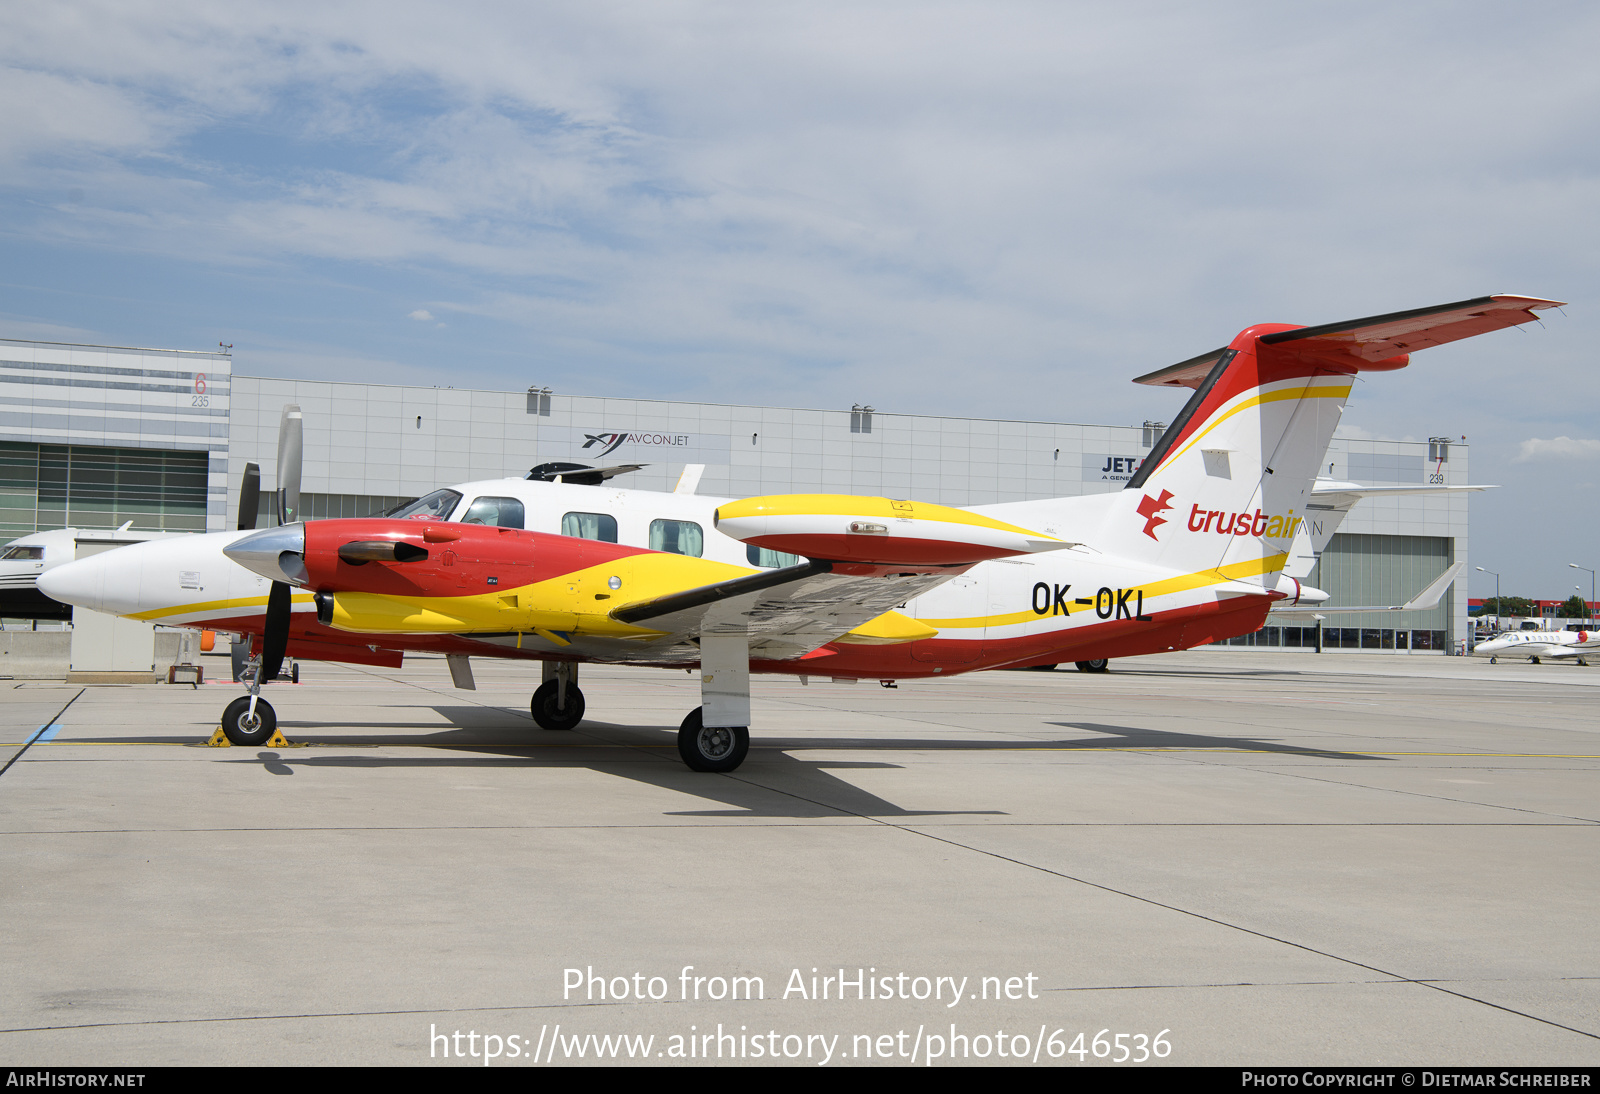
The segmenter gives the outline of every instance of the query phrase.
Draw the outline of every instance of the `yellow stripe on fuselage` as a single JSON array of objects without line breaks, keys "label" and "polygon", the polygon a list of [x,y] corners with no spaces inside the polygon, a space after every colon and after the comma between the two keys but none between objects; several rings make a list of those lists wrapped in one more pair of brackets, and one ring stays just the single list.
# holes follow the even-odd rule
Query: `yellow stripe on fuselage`
[{"label": "yellow stripe on fuselage", "polygon": [[[1228,582],[1282,569],[1288,558],[1287,553],[1234,563],[1211,569],[1135,585],[1149,601],[1155,597]],[[1007,626],[1059,617],[1040,615],[1029,609],[1003,615],[949,619],[920,619],[924,623],[943,631]],[[1093,605],[1080,605],[1075,603],[1067,606],[1067,614],[1093,610]],[[1156,610],[1146,604],[1146,611]]]},{"label": "yellow stripe on fuselage", "polygon": [[[154,621],[181,615],[204,615],[253,607],[265,609],[269,597],[264,596],[250,597],[179,605],[127,615],[127,618],[143,621]],[[291,594],[291,604],[309,604],[313,602],[312,593],[298,593]]]},{"label": "yellow stripe on fuselage", "polygon": [[[565,635],[639,639],[660,636],[661,630],[618,622],[609,615],[620,607],[763,571],[675,554],[647,553],[630,556],[527,585],[462,596],[426,597],[352,592],[335,594],[332,624],[336,629],[362,633],[423,633],[532,632],[560,646],[570,644]],[[854,641],[871,644],[897,644],[935,636],[934,628],[891,611],[848,632]],[[614,576],[622,583],[618,590],[609,585]]]},{"label": "yellow stripe on fuselage", "polygon": [[[457,596],[405,596],[365,592],[336,592],[331,625],[338,629],[367,633],[450,633],[544,631],[638,638],[661,632],[612,620],[608,613],[621,606],[758,572],[745,567],[669,553],[643,553],[624,557],[529,584]],[[619,587],[611,588],[611,578],[619,579]]]}]

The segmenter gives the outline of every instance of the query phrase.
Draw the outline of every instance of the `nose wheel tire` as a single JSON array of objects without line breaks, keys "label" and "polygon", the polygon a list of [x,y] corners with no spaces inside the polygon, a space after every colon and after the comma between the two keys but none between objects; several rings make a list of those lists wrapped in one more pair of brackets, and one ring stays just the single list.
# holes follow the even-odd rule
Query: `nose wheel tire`
[{"label": "nose wheel tire", "polygon": [[257,698],[254,714],[250,714],[250,698],[244,695],[227,705],[221,720],[221,727],[224,734],[234,746],[252,746],[264,743],[272,737],[277,728],[275,711],[269,703]]},{"label": "nose wheel tire", "polygon": [[1078,671],[1088,673],[1106,673],[1109,667],[1108,659],[1102,658],[1075,662]]},{"label": "nose wheel tire", "polygon": [[586,707],[584,696],[578,687],[571,684],[567,685],[564,709],[558,709],[559,695],[559,683],[553,680],[544,683],[533,693],[531,704],[532,717],[540,728],[552,731],[565,731],[575,729],[582,721]]},{"label": "nose wheel tire", "polygon": [[730,772],[738,768],[747,755],[749,744],[748,727],[705,727],[702,722],[702,708],[695,708],[682,722],[678,736],[678,748],[682,759],[691,770],[717,773]]}]

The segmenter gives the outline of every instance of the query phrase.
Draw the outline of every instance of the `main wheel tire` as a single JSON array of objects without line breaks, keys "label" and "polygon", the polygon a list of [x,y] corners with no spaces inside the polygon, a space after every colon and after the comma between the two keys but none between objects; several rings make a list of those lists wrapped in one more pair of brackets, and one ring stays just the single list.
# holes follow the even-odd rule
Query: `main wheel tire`
[{"label": "main wheel tire", "polygon": [[1497,656],[1490,656],[1490,664],[1497,664]]},{"label": "main wheel tire", "polygon": [[1074,662],[1078,671],[1088,673],[1104,673],[1108,671],[1109,667],[1108,659],[1102,658]]},{"label": "main wheel tire", "polygon": [[292,667],[291,674],[291,682],[295,684],[299,684],[299,664],[295,663]]},{"label": "main wheel tire", "polygon": [[559,682],[552,680],[544,683],[533,693],[531,704],[532,717],[540,728],[552,731],[565,731],[575,729],[582,721],[586,707],[585,699],[580,689],[574,684],[567,685],[565,709],[558,709],[559,693]]},{"label": "main wheel tire", "polygon": [[262,744],[272,737],[277,728],[275,710],[264,700],[257,698],[254,716],[250,715],[250,697],[244,695],[227,705],[221,720],[221,726],[224,734],[232,744],[240,746],[252,746]]},{"label": "main wheel tire", "polygon": [[695,708],[682,722],[678,737],[678,748],[682,759],[691,770],[703,772],[730,772],[739,767],[747,754],[749,746],[748,727],[704,727],[702,720],[702,708]]},{"label": "main wheel tire", "polygon": [[1539,657],[1530,657],[1529,659],[1531,664],[1536,665],[1541,664]]}]

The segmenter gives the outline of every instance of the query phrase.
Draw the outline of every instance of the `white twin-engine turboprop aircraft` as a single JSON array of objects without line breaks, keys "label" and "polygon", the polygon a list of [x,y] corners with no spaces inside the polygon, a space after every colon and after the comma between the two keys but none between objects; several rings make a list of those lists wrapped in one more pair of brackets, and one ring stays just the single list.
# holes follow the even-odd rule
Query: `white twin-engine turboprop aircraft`
[{"label": "white twin-engine turboprop aircraft", "polygon": [[[534,720],[547,730],[576,727],[586,706],[575,671],[583,661],[700,669],[702,706],[685,717],[677,738],[682,757],[694,770],[732,771],[748,751],[750,672],[882,681],[1117,657],[1188,648],[1258,630],[1274,604],[1315,593],[1284,572],[1318,496],[1316,475],[1357,373],[1404,368],[1411,351],[1534,320],[1557,301],[1496,296],[1316,327],[1264,324],[1247,328],[1221,349],[1143,377],[1141,383],[1191,388],[1190,399],[1123,491],[957,509],[911,501],[840,495],[783,495],[736,500],[516,479],[469,483],[433,493],[387,518],[293,523],[261,531],[220,533],[125,547],[51,570],[40,584],[55,599],[134,618],[259,635],[255,680],[273,680],[284,656],[398,666],[405,650],[446,653],[458,686],[471,687],[470,656],[541,660],[545,679],[531,701]],[[260,744],[276,729],[275,715],[255,684],[223,714],[223,730],[237,743]]]}]

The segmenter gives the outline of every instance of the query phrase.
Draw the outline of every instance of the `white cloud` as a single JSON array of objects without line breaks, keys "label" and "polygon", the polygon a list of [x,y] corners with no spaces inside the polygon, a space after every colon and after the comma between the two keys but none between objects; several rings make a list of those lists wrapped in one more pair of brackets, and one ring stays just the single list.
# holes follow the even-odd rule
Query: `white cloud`
[{"label": "white cloud", "polygon": [[[306,271],[407,299],[449,299],[451,311],[520,333],[609,391],[833,404],[862,398],[903,409],[1126,422],[1176,413],[1169,397],[1130,387],[1128,377],[1211,348],[1251,321],[1320,322],[1476,295],[1524,277],[1531,292],[1592,275],[1572,258],[1600,250],[1600,172],[1592,148],[1569,138],[1600,121],[1595,70],[1584,50],[1600,20],[1585,4],[1555,4],[1570,34],[1467,18],[1443,27],[1426,8],[1263,9],[1249,2],[1205,7],[962,3],[657,4],[631,0],[470,5],[445,17],[419,0],[343,5],[293,0],[266,9],[197,0],[90,0],[0,8],[0,190],[18,197],[6,231],[35,243],[158,254],[177,261]],[[1553,390],[1573,405],[1595,405],[1590,371],[1551,371],[1548,334],[1517,348],[1550,382],[1505,388],[1459,371],[1422,398],[1399,393],[1408,377],[1377,376],[1347,437],[1414,433],[1420,405],[1449,433],[1459,400],[1485,399],[1526,432],[1574,427],[1546,412]],[[324,350],[331,359],[363,343],[356,325]],[[1218,69],[1212,57],[1249,54],[1251,65]],[[426,280],[395,290],[377,270]]]},{"label": "white cloud", "polygon": [[1600,439],[1576,439],[1565,436],[1560,436],[1550,439],[1532,438],[1521,442],[1519,454],[1512,461],[1520,463],[1538,459],[1591,459],[1600,458]]},{"label": "white cloud", "polygon": [[418,309],[408,313],[408,318],[419,321],[434,321],[434,317],[427,309]]}]

